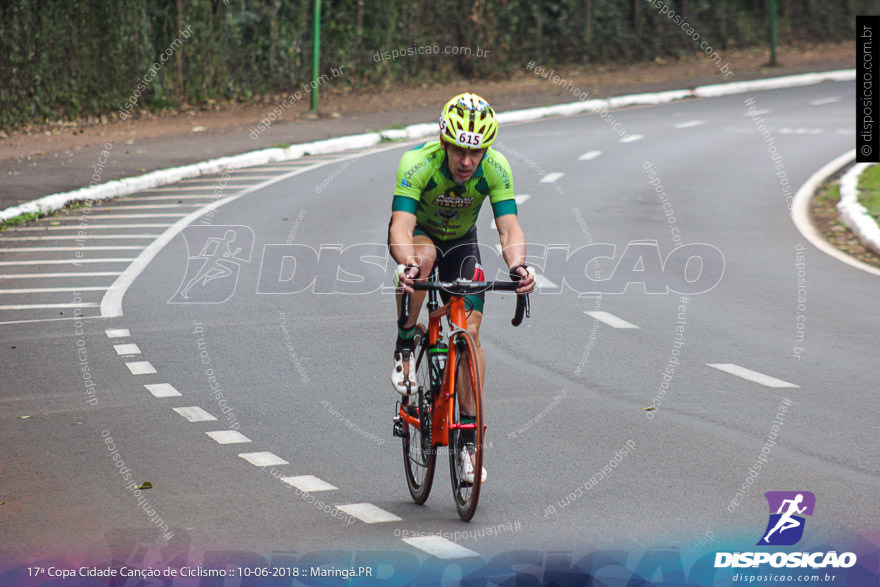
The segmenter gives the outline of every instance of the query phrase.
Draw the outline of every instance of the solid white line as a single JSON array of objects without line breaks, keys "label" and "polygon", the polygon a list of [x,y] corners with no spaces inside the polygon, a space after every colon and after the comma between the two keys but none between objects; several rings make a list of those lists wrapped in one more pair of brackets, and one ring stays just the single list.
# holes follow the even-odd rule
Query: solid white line
[{"label": "solid white line", "polygon": [[277,466],[290,464],[287,461],[271,452],[254,452],[252,453],[242,453],[238,455],[241,458],[258,467]]},{"label": "solid white line", "polygon": [[44,288],[11,289],[0,289],[0,294],[29,294],[52,293],[57,293],[83,291],[106,291],[110,287],[96,287],[90,286],[88,287],[66,287]]},{"label": "solid white line", "polygon": [[81,263],[127,263],[136,259],[134,258],[106,258],[102,259],[68,259],[28,260],[5,262],[0,262],[0,266],[25,265],[63,264],[72,264],[77,265]]},{"label": "solid white line", "polygon": [[129,362],[125,363],[132,375],[153,374],[158,373],[149,361],[138,361],[136,362]]},{"label": "solid white line", "polygon": [[[169,227],[161,236],[147,246],[116,280],[107,292],[101,302],[101,317],[119,317],[123,316],[122,301],[127,290],[134,281],[153,259],[176,235],[193,222],[208,212],[268,186],[285,180],[291,177],[328,165],[359,157],[360,152],[347,157],[333,159],[298,168],[275,178],[250,187],[240,192],[212,202],[182,218]],[[380,153],[400,147],[394,144],[386,148],[375,149],[371,154]]]},{"label": "solid white line", "polygon": [[550,289],[559,289],[559,286],[541,274],[536,274],[535,280],[537,288]]},{"label": "solid white line", "polygon": [[176,204],[129,204],[125,203],[121,204],[118,203],[114,205],[106,204],[100,208],[111,208],[115,211],[122,211],[136,209],[159,209],[182,208],[193,208],[201,206],[201,204],[188,204],[184,203]]},{"label": "solid white line", "polygon": [[337,490],[337,487],[319,478],[312,475],[305,475],[301,476],[297,476],[281,477],[281,481],[287,484],[297,488],[305,492],[312,493],[320,491],[328,491]]},{"label": "solid white line", "polygon": [[250,443],[251,440],[239,432],[234,430],[223,430],[219,431],[210,431],[205,433],[219,444],[229,444]]},{"label": "solid white line", "polygon": [[107,338],[118,338],[129,337],[130,333],[129,329],[106,329],[105,331]]},{"label": "solid white line", "polygon": [[542,183],[552,183],[557,181],[565,175],[561,172],[554,172],[546,175],[539,181]]},{"label": "solid white line", "polygon": [[44,235],[34,236],[12,237],[0,237],[0,241],[32,241],[55,240],[84,240],[107,239],[150,239],[159,236],[159,234],[125,234],[121,235],[87,235],[83,236],[75,235]]},{"label": "solid white line", "polygon": [[96,214],[92,215],[88,218],[95,219],[108,219],[131,218],[177,218],[187,215],[184,211],[183,213],[168,213],[146,214],[122,214],[124,213]]},{"label": "solid white line", "polygon": [[156,224],[152,223],[120,224],[115,224],[110,223],[106,224],[90,224],[84,228],[81,224],[72,224],[43,227],[28,227],[17,229],[11,232],[37,231],[78,230],[89,231],[96,229],[118,229],[141,228],[166,228],[171,225],[167,223]]},{"label": "solid white line", "polygon": [[180,195],[145,196],[139,195],[132,199],[137,202],[159,200],[157,201],[176,200],[184,200],[195,199],[204,200],[213,197],[211,194],[187,195],[182,194]]},{"label": "solid white line", "polygon": [[589,316],[606,324],[607,325],[617,329],[638,329],[639,327],[620,318],[606,311],[585,311],[584,313]]},{"label": "solid white line", "polygon": [[158,384],[147,384],[144,386],[155,398],[177,397],[182,395],[170,383],[160,383]]},{"label": "solid white line", "polygon": [[188,407],[177,407],[172,409],[174,411],[190,422],[215,421],[218,419],[198,406],[190,406]]},{"label": "solid white line", "polygon": [[119,356],[136,355],[141,353],[141,351],[136,343],[126,343],[124,344],[118,344],[114,345],[114,349]]},{"label": "solid white line", "polygon": [[337,509],[346,513],[368,524],[379,523],[383,523],[402,520],[401,518],[372,504],[366,503],[358,503],[356,504],[335,505]]},{"label": "solid white line", "polygon": [[629,143],[638,141],[645,138],[645,135],[639,134],[635,134],[633,135],[628,135],[620,139],[618,143]]},{"label": "solid white line", "polygon": [[143,191],[143,193],[177,191],[185,190],[183,191],[202,190],[214,190],[215,186],[214,184],[209,184],[200,186],[188,185],[176,185],[172,187],[158,187]]},{"label": "solid white line", "polygon": [[796,388],[800,386],[766,375],[745,368],[734,364],[707,364],[708,366],[730,374],[768,387],[779,388]]},{"label": "solid white line", "polygon": [[64,252],[81,250],[86,251],[111,250],[141,250],[145,248],[144,246],[84,246],[80,247],[18,247],[6,249],[5,253],[28,252]]},{"label": "solid white line", "polygon": [[817,99],[809,102],[809,106],[816,106],[823,105],[842,101],[840,97],[826,97],[828,98]]},{"label": "solid white line", "polygon": [[826,241],[824,237],[813,225],[810,219],[809,206],[813,195],[824,181],[833,174],[855,159],[857,152],[853,149],[830,162],[815,173],[799,188],[793,199],[791,212],[793,222],[801,234],[814,246],[825,253],[844,263],[875,275],[880,275],[880,269],[867,264],[844,253]]},{"label": "solid white line", "polygon": [[591,160],[597,157],[603,153],[597,150],[592,150],[594,151],[589,151],[581,155],[578,159],[581,160]]},{"label": "solid white line", "polygon": [[433,535],[429,536],[420,536],[402,539],[403,542],[437,558],[442,559],[452,559],[479,556],[478,553],[440,536]]},{"label": "solid white line", "polygon": [[678,129],[689,128],[699,126],[705,124],[705,122],[701,120],[691,120],[693,121],[688,121],[675,124],[674,127]]},{"label": "solid white line", "polygon": [[113,276],[120,275],[122,272],[86,272],[80,273],[73,272],[69,273],[38,273],[10,274],[0,275],[0,279],[19,279],[42,278],[80,277],[92,277]]},{"label": "solid white line", "polygon": [[14,310],[37,309],[53,309],[76,308],[88,308],[99,307],[98,303],[83,303],[75,304],[60,303],[56,304],[36,304],[14,305],[0,305],[0,310]]}]

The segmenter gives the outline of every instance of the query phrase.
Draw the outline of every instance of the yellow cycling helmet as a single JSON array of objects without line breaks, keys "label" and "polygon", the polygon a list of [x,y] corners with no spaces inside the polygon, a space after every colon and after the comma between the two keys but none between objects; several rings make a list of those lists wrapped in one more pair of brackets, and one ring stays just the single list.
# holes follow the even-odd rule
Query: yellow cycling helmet
[{"label": "yellow cycling helmet", "polygon": [[443,106],[439,122],[440,126],[440,136],[447,142],[463,148],[472,149],[488,148],[494,141],[497,134],[498,126],[494,110],[484,99],[474,93],[463,93],[454,97]]}]

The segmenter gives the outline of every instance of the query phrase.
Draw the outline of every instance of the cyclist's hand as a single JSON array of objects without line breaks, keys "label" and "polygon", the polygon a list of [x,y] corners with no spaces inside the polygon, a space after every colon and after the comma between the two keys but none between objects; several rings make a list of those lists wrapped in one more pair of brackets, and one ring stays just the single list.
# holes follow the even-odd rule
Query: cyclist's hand
[{"label": "cyclist's hand", "polygon": [[404,292],[410,294],[414,293],[414,289],[412,288],[412,284],[419,274],[419,267],[416,265],[407,265],[399,264],[396,269],[394,275],[394,283],[396,287],[402,288]]},{"label": "cyclist's hand", "polygon": [[529,293],[534,290],[536,283],[536,273],[535,268],[522,264],[510,269],[510,273],[512,278],[516,279],[516,275],[519,279],[519,287],[515,290],[517,294]]}]

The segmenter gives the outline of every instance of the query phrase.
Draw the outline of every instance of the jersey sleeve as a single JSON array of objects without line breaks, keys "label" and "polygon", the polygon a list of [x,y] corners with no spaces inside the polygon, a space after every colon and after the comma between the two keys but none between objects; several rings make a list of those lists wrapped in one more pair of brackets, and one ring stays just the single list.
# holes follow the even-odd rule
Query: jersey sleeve
[{"label": "jersey sleeve", "polygon": [[488,170],[487,177],[490,189],[489,198],[495,218],[509,214],[517,214],[517,207],[514,195],[511,170],[508,161],[504,155],[490,147],[484,165],[484,169]]},{"label": "jersey sleeve", "polygon": [[429,160],[425,157],[422,146],[405,152],[399,163],[392,207],[392,211],[405,211],[415,214],[417,210],[422,191],[431,176],[431,166]]}]

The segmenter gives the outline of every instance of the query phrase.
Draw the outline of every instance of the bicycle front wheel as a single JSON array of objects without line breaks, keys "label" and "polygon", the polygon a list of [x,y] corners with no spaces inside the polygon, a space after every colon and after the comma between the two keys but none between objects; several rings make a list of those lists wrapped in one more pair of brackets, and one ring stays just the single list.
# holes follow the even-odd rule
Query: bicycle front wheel
[{"label": "bicycle front wheel", "polygon": [[403,407],[407,414],[419,420],[420,426],[407,425],[403,441],[403,454],[405,473],[409,491],[415,503],[422,504],[427,500],[432,486],[436,462],[436,449],[432,446],[431,421],[433,402],[430,388],[429,371],[428,337],[423,326],[419,323],[415,339],[417,393],[404,398]]},{"label": "bicycle front wheel", "polygon": [[[449,448],[450,474],[454,498],[459,516],[463,521],[470,521],[476,510],[481,488],[483,464],[483,410],[481,382],[475,344],[470,334],[466,332],[460,332],[454,337],[455,353],[454,365],[455,387],[452,416],[449,433]],[[465,423],[461,420],[464,415],[474,418],[474,423]],[[473,471],[472,479],[464,472],[468,467]],[[464,460],[470,459],[470,467]]]}]

